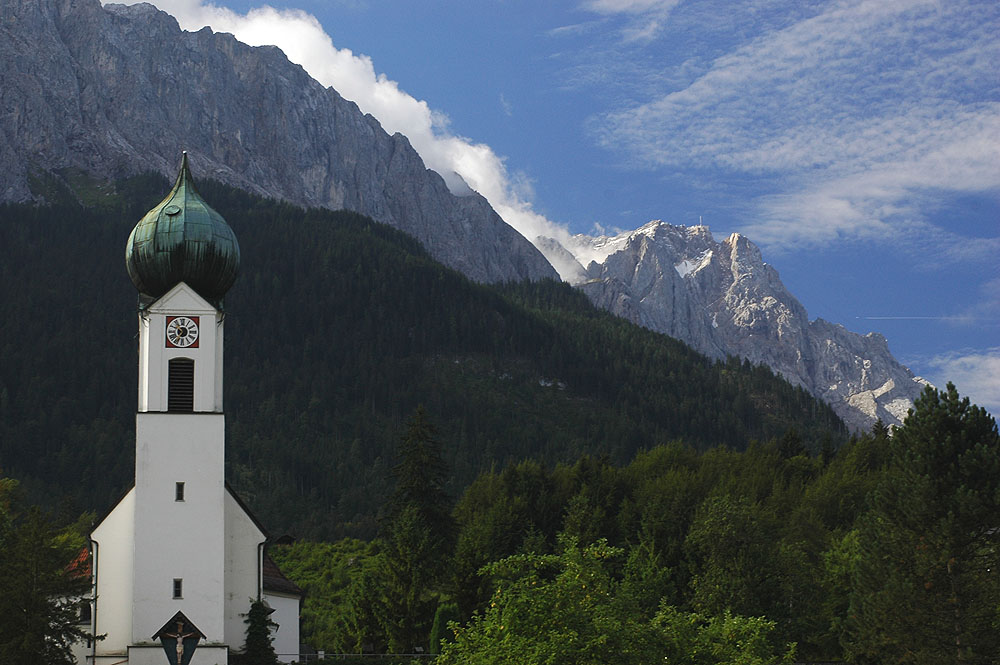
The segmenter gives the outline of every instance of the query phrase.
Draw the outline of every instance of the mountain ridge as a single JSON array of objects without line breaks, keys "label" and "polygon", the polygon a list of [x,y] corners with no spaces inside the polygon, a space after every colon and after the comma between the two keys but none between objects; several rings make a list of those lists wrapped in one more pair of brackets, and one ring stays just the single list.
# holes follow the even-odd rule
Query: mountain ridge
[{"label": "mountain ridge", "polygon": [[886,338],[877,332],[863,336],[821,319],[810,321],[804,307],[784,286],[776,269],[764,262],[759,247],[738,232],[717,243],[707,226],[674,226],[656,219],[637,230],[591,241],[582,235],[573,238],[584,248],[573,248],[581,255],[587,250],[606,253],[603,261],[591,260],[578,285],[595,304],[647,328],[681,339],[712,358],[735,356],[763,364],[832,405],[840,417],[855,430],[869,429],[878,419],[888,425],[900,425],[927,382],[916,376],[891,356]]},{"label": "mountain ridge", "polygon": [[[53,177],[74,169],[108,180],[149,170],[172,176],[181,148],[188,148],[196,177],[209,177],[260,195],[304,205],[356,211],[412,235],[439,261],[478,282],[494,282],[556,278],[556,269],[602,307],[629,320],[681,339],[714,358],[734,356],[764,363],[833,405],[853,429],[867,429],[877,419],[897,425],[923,384],[892,357],[883,338],[862,337],[818,320],[813,323],[749,239],[733,241],[726,270],[708,227],[670,227],[657,220],[618,236],[576,236],[565,246],[552,239],[527,240],[504,222],[483,197],[471,191],[456,196],[440,175],[428,169],[403,134],[388,135],[376,120],[331,88],[322,86],[274,46],[249,47],[228,33],[182,31],[174,18],[149,4],[100,6],[99,0],[0,0],[0,160],[0,201],[38,200],[38,176]],[[658,248],[669,236],[672,249]]]},{"label": "mountain ridge", "polygon": [[362,114],[355,104],[315,81],[299,66],[289,62],[277,47],[249,47],[226,33],[182,31],[174,18],[148,4],[101,6],[98,0],[0,0],[4,22],[0,24],[0,108],[6,109],[0,128],[6,140],[0,150],[0,200],[18,201],[34,200],[29,177],[32,170],[50,172],[73,167],[110,180],[150,170],[168,175],[175,171],[181,148],[188,149],[195,172],[258,194],[309,206],[354,210],[415,236],[439,260],[475,280],[487,282],[553,277],[557,275],[539,251],[501,219],[481,195],[454,196],[438,173],[428,170],[403,134],[388,135],[374,117]]}]

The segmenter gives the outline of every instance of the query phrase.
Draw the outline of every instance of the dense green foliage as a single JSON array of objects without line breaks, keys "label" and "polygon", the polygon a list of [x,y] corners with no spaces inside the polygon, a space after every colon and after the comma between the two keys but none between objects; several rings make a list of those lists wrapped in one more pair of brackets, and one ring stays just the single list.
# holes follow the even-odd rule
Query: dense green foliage
[{"label": "dense green foliage", "polygon": [[74,661],[70,649],[73,643],[87,638],[87,625],[79,625],[80,599],[89,591],[90,580],[88,572],[71,565],[84,543],[80,534],[71,529],[57,529],[53,522],[36,507],[26,508],[18,497],[16,481],[0,477],[0,662],[11,665],[71,665]]},{"label": "dense green foliage", "polygon": [[[712,362],[677,341],[637,327],[593,308],[582,294],[563,284],[548,282],[492,287],[476,284],[432,261],[414,239],[354,214],[300,209],[206,182],[201,193],[231,223],[242,247],[242,273],[226,300],[227,477],[271,530],[315,538],[374,535],[379,504],[390,488],[395,449],[407,417],[420,403],[438,427],[442,458],[452,471],[446,489],[455,496],[483,470],[532,458],[549,465],[593,454],[624,464],[637,452],[679,437],[698,450],[721,445],[742,450],[753,440],[781,439],[791,428],[810,451],[843,440],[843,428],[829,408],[760,367],[737,361]],[[0,300],[6,315],[0,321],[0,466],[37,501],[64,500],[68,509],[107,509],[132,481],[135,395],[135,294],[123,266],[122,249],[132,226],[169,188],[160,177],[143,177],[101,188],[77,182],[77,196],[90,205],[82,208],[70,193],[50,193],[51,207],[0,205]]]},{"label": "dense green foliage", "polygon": [[511,556],[484,567],[484,572],[496,580],[496,589],[484,613],[473,616],[466,627],[455,626],[456,641],[445,645],[438,663],[445,665],[482,665],[515,662],[527,665],[554,663],[574,665],[615,663],[641,665],[656,662],[687,664],[734,662],[754,665],[791,661],[792,649],[782,659],[767,638],[774,624],[764,620],[738,618],[724,611],[718,619],[682,612],[666,604],[648,621],[635,606],[635,596],[612,575],[612,566],[623,551],[602,541],[581,549],[571,538],[563,537],[559,555],[524,554]]},{"label": "dense green foliage", "polygon": [[[865,508],[865,498],[880,478],[884,435],[865,435],[852,440],[830,460],[802,455],[784,458],[778,441],[739,452],[721,448],[702,453],[676,442],[645,451],[624,467],[590,457],[551,468],[531,460],[480,475],[459,498],[453,512],[458,529],[453,551],[448,555],[449,573],[437,586],[424,590],[426,623],[434,605],[457,604],[461,623],[478,612],[472,636],[479,634],[511,569],[557,569],[582,553],[575,543],[605,543],[603,551],[613,552],[601,574],[619,603],[600,610],[656,636],[661,622],[705,627],[706,636],[725,625],[727,616],[739,626],[751,617],[767,617],[768,654],[781,654],[786,643],[798,643],[798,655],[813,659],[837,656],[850,586],[834,554]],[[360,546],[299,543],[288,549],[276,547],[273,554],[292,578],[308,587],[304,616],[324,615],[329,622],[358,613],[355,598],[381,598],[386,577],[365,575],[369,565],[354,554]],[[306,635],[327,652],[356,651],[362,641],[374,650],[385,647],[385,640],[359,640],[347,629]],[[365,551],[392,557],[386,534]],[[571,621],[595,622],[596,606]],[[353,560],[352,574],[341,574],[347,557]],[[512,577],[516,584],[531,584],[519,573]],[[317,565],[300,582],[299,571]]]},{"label": "dense green foliage", "polygon": [[376,624],[374,618],[349,612],[345,609],[359,607],[361,598],[355,599],[349,594],[362,591],[361,586],[352,582],[373,576],[374,559],[378,552],[377,543],[368,543],[348,537],[334,543],[300,541],[291,545],[271,548],[270,554],[283,572],[306,592],[306,600],[300,616],[301,634],[310,636],[310,644],[322,649],[356,654],[363,650],[362,642],[369,639],[364,627]]},{"label": "dense green foliage", "polygon": [[996,422],[983,409],[969,404],[950,383],[946,391],[925,390],[904,428],[897,431],[889,446],[889,465],[872,496],[871,509],[858,523],[857,562],[852,596],[849,650],[859,663],[904,662],[922,664],[959,663],[997,663],[1000,654],[1000,446]]},{"label": "dense green foliage", "polygon": [[[423,589],[423,618],[410,619],[412,625],[428,625],[434,608],[457,607],[456,636],[442,647],[443,663],[560,662],[764,663],[786,658],[791,643],[799,660],[869,663],[997,662],[1000,595],[996,571],[1000,568],[1000,445],[994,420],[949,389],[943,393],[928,389],[907,421],[891,438],[884,426],[852,439],[835,454],[807,456],[783,439],[755,445],[742,452],[721,448],[700,452],[677,441],[640,453],[625,467],[589,457],[551,467],[530,460],[479,476],[458,499],[453,511],[458,533],[448,560],[450,575]],[[359,597],[376,598],[385,592],[385,577],[363,575],[364,563],[353,574],[333,576],[311,588],[305,610],[323,602],[325,617],[350,616]],[[342,568],[343,555],[325,560],[309,553],[330,550],[331,545],[300,543],[274,555],[298,570],[297,561],[312,561],[311,581],[322,577],[317,571]],[[305,636],[330,652],[387,649],[386,641],[359,641],[348,631]],[[385,533],[366,550],[397,558]]]}]

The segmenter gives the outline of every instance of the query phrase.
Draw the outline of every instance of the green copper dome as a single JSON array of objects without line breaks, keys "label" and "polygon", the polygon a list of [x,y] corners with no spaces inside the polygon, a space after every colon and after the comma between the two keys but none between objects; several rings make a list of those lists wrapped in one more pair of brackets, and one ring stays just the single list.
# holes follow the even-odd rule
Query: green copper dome
[{"label": "green copper dome", "polygon": [[208,205],[197,192],[188,165],[185,151],[175,185],[168,195],[136,224],[128,239],[125,255],[128,274],[142,295],[155,301],[182,280],[215,306],[221,308],[222,298],[234,282],[239,269],[240,253],[235,235],[222,216]]}]

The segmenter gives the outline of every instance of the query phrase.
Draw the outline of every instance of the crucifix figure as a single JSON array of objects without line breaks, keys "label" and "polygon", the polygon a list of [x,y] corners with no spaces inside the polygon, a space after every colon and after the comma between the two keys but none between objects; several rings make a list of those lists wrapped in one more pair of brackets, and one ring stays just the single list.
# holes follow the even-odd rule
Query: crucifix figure
[{"label": "crucifix figure", "polygon": [[162,637],[170,637],[176,639],[176,648],[177,664],[182,665],[183,661],[184,649],[183,640],[186,638],[198,636],[198,633],[194,632],[183,633],[183,621],[176,621],[176,633],[162,633]]}]

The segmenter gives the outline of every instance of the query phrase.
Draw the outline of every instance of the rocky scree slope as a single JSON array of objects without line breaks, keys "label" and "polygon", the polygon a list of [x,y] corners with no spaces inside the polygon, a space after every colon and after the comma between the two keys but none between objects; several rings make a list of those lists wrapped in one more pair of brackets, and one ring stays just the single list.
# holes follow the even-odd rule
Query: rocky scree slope
[{"label": "rocky scree slope", "polygon": [[33,200],[28,175],[79,170],[105,180],[151,170],[173,177],[183,148],[189,151],[196,178],[212,178],[257,193],[302,205],[354,210],[404,231],[419,239],[437,260],[483,282],[557,277],[555,271],[530,243],[506,224],[480,195],[454,196],[438,174],[427,169],[404,135],[389,136],[374,118],[330,88],[325,88],[275,47],[249,47],[232,36],[205,28],[195,33],[181,31],[175,19],[148,4],[101,6],[99,0],[0,0],[0,201]]},{"label": "rocky scree slope", "polygon": [[598,253],[604,261],[591,261],[578,285],[595,304],[647,328],[681,339],[698,350],[714,357],[737,356],[768,366],[833,406],[838,415],[853,429],[867,429],[878,419],[889,425],[899,424],[926,383],[892,357],[886,339],[877,332],[862,336],[821,319],[809,322],[806,310],[784,287],[775,269],[763,261],[759,249],[745,237],[736,233],[718,244],[706,226],[683,227],[654,221],[635,231],[611,237],[590,238],[576,235],[575,254]]}]

